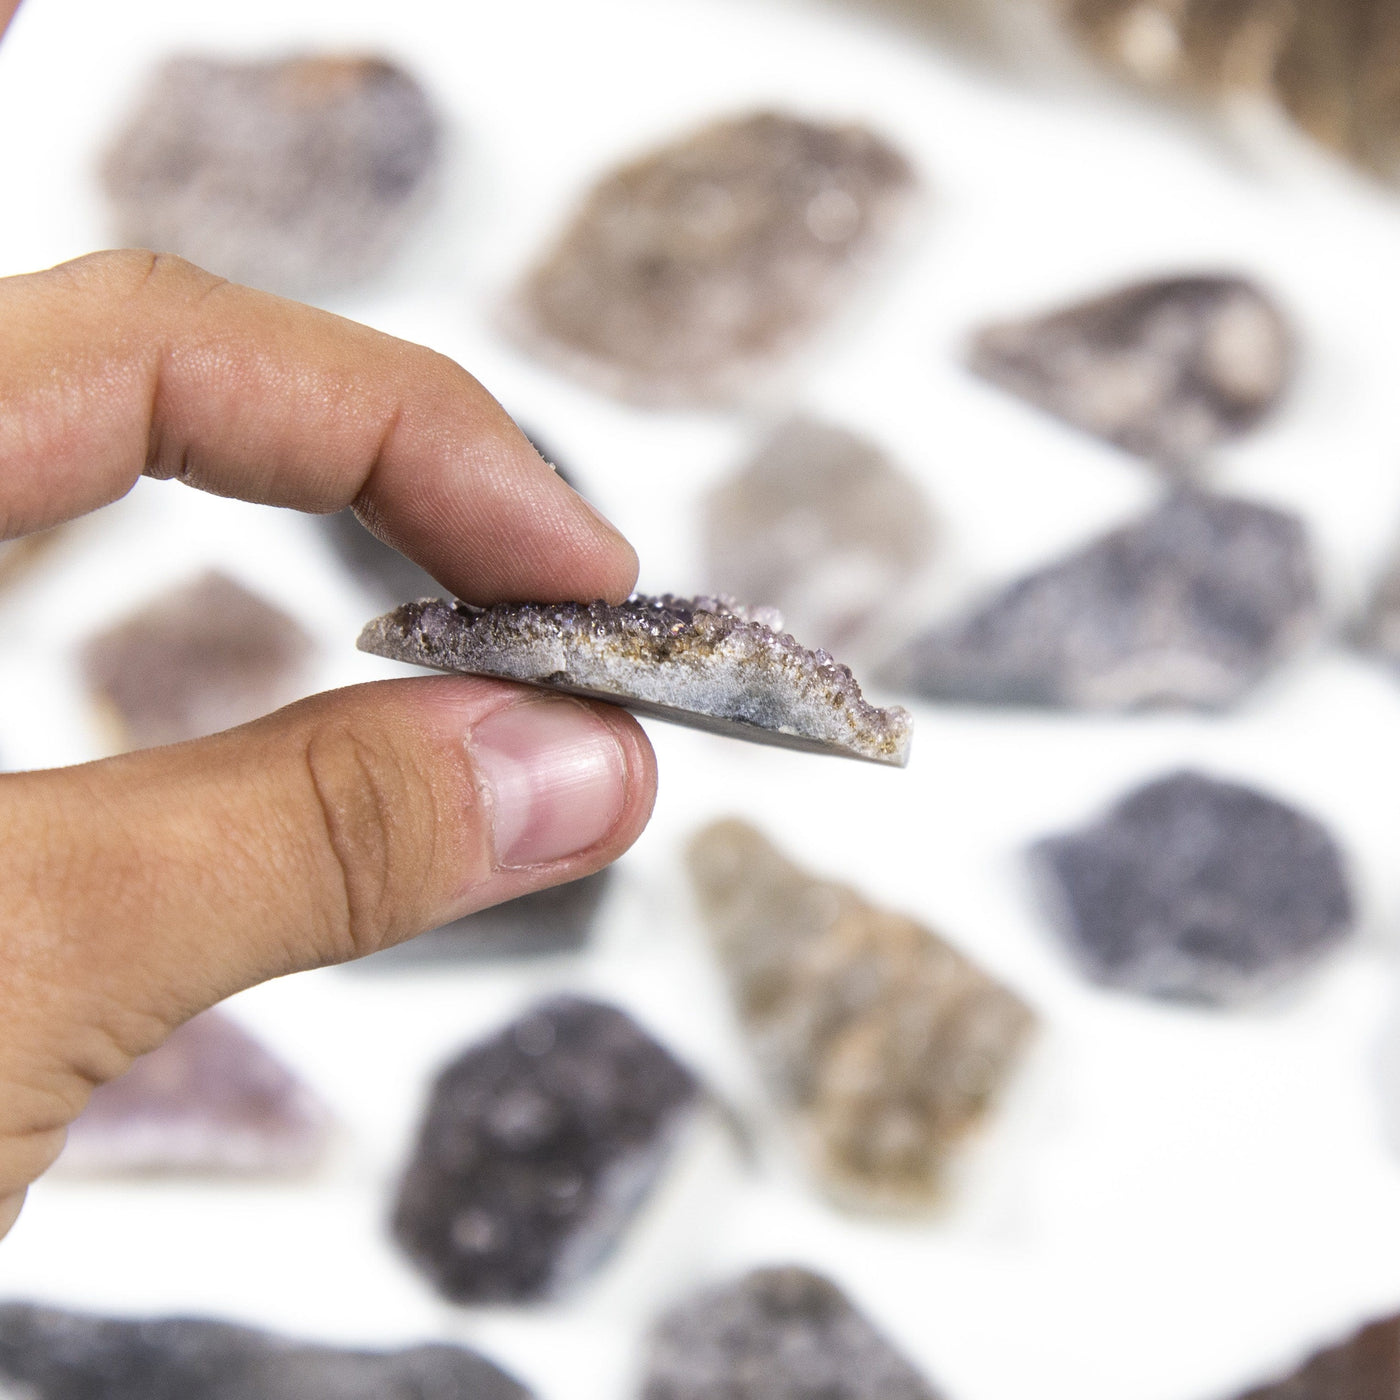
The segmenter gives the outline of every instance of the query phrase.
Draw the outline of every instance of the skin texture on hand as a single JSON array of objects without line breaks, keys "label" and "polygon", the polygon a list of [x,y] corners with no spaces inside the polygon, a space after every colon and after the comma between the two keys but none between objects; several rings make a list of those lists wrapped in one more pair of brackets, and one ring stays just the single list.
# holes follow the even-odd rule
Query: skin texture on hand
[{"label": "skin texture on hand", "polygon": [[[655,797],[655,762],[641,729],[623,712],[484,680],[440,676],[364,685],[315,697],[224,735],[66,769],[0,777],[0,1230],[17,1214],[25,1187],[51,1163],[88,1095],[198,1011],[265,978],[359,956],[500,900],[593,872],[622,852],[643,829]],[[42,529],[121,497],[143,473],[229,496],[321,513],[352,505],[367,525],[468,601],[622,599],[635,583],[636,556],[618,533],[550,470],[496,402],[463,369],[443,357],[316,310],[224,282],[174,258],[118,251],[0,284],[0,540]]]}]

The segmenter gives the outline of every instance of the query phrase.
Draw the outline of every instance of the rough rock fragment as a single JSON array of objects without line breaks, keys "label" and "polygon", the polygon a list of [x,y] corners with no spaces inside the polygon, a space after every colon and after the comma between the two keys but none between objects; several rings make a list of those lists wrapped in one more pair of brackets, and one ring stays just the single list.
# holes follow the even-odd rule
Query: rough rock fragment
[{"label": "rough rock fragment", "polygon": [[1150,783],[1126,796],[1100,820],[1082,830],[1040,841],[1032,851],[1053,915],[1074,956],[1093,981],[1153,995],[1225,1003],[1270,989],[1312,964],[1349,934],[1353,919],[1352,899],[1341,853],[1318,821],[1251,788],[1183,771]]},{"label": "rough rock fragment", "polygon": [[531,1400],[526,1389],[476,1352],[450,1345],[423,1345],[396,1352],[351,1351],[287,1339],[245,1327],[203,1319],[166,1318],[151,1320],[113,1319],[22,1304],[0,1305],[0,1394],[8,1400],[196,1400]]},{"label": "rough rock fragment", "polygon": [[708,1291],[675,1307],[659,1321],[652,1334],[643,1400],[937,1400],[937,1393],[828,1279],[798,1266],[757,1269],[734,1283]]},{"label": "rough rock fragment", "polygon": [[283,1064],[223,1014],[209,1010],[178,1028],[162,1046],[137,1060],[123,1076],[96,1089],[83,1113],[70,1127],[59,1167],[67,1174],[92,1175],[181,1172],[248,1175],[292,1173],[312,1166],[325,1152],[331,1133],[330,1112]]},{"label": "rough rock fragment", "polygon": [[828,650],[849,652],[878,610],[903,589],[928,558],[933,532],[931,515],[921,490],[875,444],[835,426],[796,418],[781,426],[742,470],[710,495],[704,508],[708,585],[728,595],[761,600],[778,608],[794,634]]},{"label": "rough rock fragment", "polygon": [[612,1248],[664,1167],[676,1138],[698,1103],[698,1083],[688,1070],[623,1012],[605,1004],[562,995],[538,1006],[449,1065],[434,1087],[417,1146],[400,1188],[392,1224],[399,1243],[446,1297],[461,1302],[520,1301],[554,1295],[591,1271]]},{"label": "rough rock fragment", "polygon": [[1387,1400],[1400,1393],[1400,1316],[1392,1316],[1367,1325],[1343,1342],[1317,1353],[1288,1378],[1250,1390],[1237,1400]]},{"label": "rough rock fragment", "polygon": [[621,168],[595,186],[555,246],[527,277],[507,314],[509,329],[546,359],[611,393],[643,402],[695,404],[746,398],[765,369],[808,337],[841,300],[858,273],[883,244],[914,183],[906,158],[876,134],[857,126],[836,126],[765,112],[716,122]]},{"label": "rough rock fragment", "polygon": [[634,596],[622,604],[502,604],[486,609],[434,599],[408,604],[366,625],[358,647],[374,654],[444,670],[494,676],[602,700],[677,723],[777,746],[845,755],[900,766],[907,762],[912,722],[903,708],[878,709],[865,701],[853,674],[823,651],[809,651],[769,624],[770,610],[748,610],[728,599]]},{"label": "rough rock fragment", "polygon": [[312,649],[311,639],[294,619],[220,573],[209,572],[88,641],[81,663],[90,689],[116,715],[129,745],[140,747],[182,741],[252,720],[297,696]]},{"label": "rough rock fragment", "polygon": [[935,699],[1117,710],[1154,706],[1224,707],[1238,700],[1313,630],[1318,618],[1317,588],[1304,526],[1294,515],[1243,500],[1183,490],[1139,520],[1116,529],[1062,560],[1024,576],[954,623],[934,628],[909,644],[886,668],[885,679],[891,684]]},{"label": "rough rock fragment", "polygon": [[439,121],[419,84],[403,70],[376,57],[301,55],[270,62],[228,62],[193,56],[172,58],[155,71],[139,105],[111,146],[101,172],[119,242],[177,253],[220,275],[291,295],[305,295],[348,285],[380,270],[398,249],[425,205],[437,169],[442,141]]},{"label": "rough rock fragment", "polygon": [[1293,345],[1282,314],[1257,286],[1235,276],[1186,276],[1139,283],[1042,316],[989,326],[973,337],[969,365],[977,373],[1072,424],[1179,473],[1193,468],[1207,449],[1250,428],[1277,402],[1288,376]]},{"label": "rough rock fragment", "polygon": [[690,845],[689,866],[698,899],[739,1011],[773,1092],[794,1118],[805,1154],[830,1195],[864,1209],[918,1209],[936,1202],[953,1151],[978,1123],[1011,1073],[1034,1022],[1024,1002],[915,920],[871,906],[850,888],[814,877],[791,863],[753,828],[734,820],[705,827]]}]

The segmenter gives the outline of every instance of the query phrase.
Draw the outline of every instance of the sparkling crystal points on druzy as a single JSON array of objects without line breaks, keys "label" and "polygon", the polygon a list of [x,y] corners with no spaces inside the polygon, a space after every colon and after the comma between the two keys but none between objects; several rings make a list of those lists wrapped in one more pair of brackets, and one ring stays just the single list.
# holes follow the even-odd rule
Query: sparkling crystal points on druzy
[{"label": "sparkling crystal points on druzy", "polygon": [[501,604],[485,609],[434,599],[408,604],[368,624],[359,638],[360,649],[405,662],[529,683],[613,703],[689,726],[785,747],[840,754],[901,766],[907,761],[912,722],[902,708],[879,709],[866,702],[852,673],[824,652],[808,650],[764,622],[764,610],[747,610],[725,599],[635,596],[622,604]]},{"label": "sparkling crystal points on druzy", "polygon": [[708,585],[733,596],[760,599],[779,608],[791,632],[829,650],[847,651],[880,607],[901,590],[928,558],[933,532],[931,515],[921,490],[874,444],[839,427],[806,419],[794,419],[778,428],[751,462],[708,496],[705,512]]},{"label": "sparkling crystal points on druzy", "polygon": [[1231,498],[1184,489],[1147,515],[1006,587],[961,621],[935,628],[908,645],[885,669],[888,683],[934,699],[1123,710],[1158,705],[1221,707],[1236,701],[1312,631],[1318,616],[1317,587],[1303,524],[1292,514]]},{"label": "sparkling crystal points on druzy", "polygon": [[245,1327],[210,1320],[177,1318],[146,1320],[115,1319],[21,1304],[0,1305],[0,1395],[7,1400],[260,1400],[530,1400],[530,1392],[479,1354],[458,1346],[433,1344],[392,1352],[346,1350],[293,1340]]},{"label": "sparkling crystal points on druzy", "polygon": [[1353,922],[1353,904],[1341,854],[1328,832],[1314,819],[1251,788],[1184,771],[1150,783],[1126,796],[1101,819],[1085,829],[1040,841],[1032,851],[1053,914],[1076,958],[1094,981],[1155,995],[1225,1003],[1268,989],[1315,961],[1346,936]]},{"label": "sparkling crystal points on druzy", "polygon": [[222,574],[211,572],[153,603],[87,642],[81,662],[90,689],[116,714],[129,744],[141,747],[184,740],[249,721],[296,697],[314,644],[295,619]]},{"label": "sparkling crystal points on druzy", "polygon": [[392,1224],[398,1241],[444,1295],[460,1302],[522,1301],[552,1295],[590,1271],[610,1251],[666,1163],[672,1146],[699,1101],[699,1085],[689,1071],[624,1012],[604,1004],[562,995],[539,1005],[446,1067],[434,1087],[417,1147],[401,1184]]},{"label": "sparkling crystal points on druzy", "polygon": [[119,242],[179,253],[221,275],[294,296],[339,287],[373,274],[389,261],[422,211],[439,162],[441,126],[425,94],[410,74],[376,57],[304,55],[271,62],[229,62],[190,56],[171,59],[156,71],[138,107],[109,150],[102,174]]},{"label": "sparkling crystal points on druzy", "polygon": [[310,1091],[263,1047],[220,1012],[210,1010],[179,1027],[162,1046],[137,1060],[123,1076],[96,1089],[85,1110],[70,1127],[60,1166],[65,1173],[86,1174],[187,1172],[249,1174],[292,1172],[310,1167],[326,1150],[331,1130],[330,1113]]},{"label": "sparkling crystal points on druzy", "polygon": [[906,159],[879,136],[861,127],[821,124],[773,112],[713,123],[618,170],[595,186],[555,246],[525,280],[508,315],[513,331],[543,356],[609,392],[648,402],[701,403],[747,397],[755,376],[807,337],[841,298],[859,270],[884,241],[913,183]]},{"label": "sparkling crystal points on druzy", "polygon": [[731,1284],[711,1290],[674,1307],[653,1329],[642,1400],[937,1400],[937,1393],[829,1280],[799,1266],[759,1269]]},{"label": "sparkling crystal points on druzy", "polygon": [[792,864],[754,829],[736,820],[705,827],[690,845],[689,866],[696,893],[740,1013],[772,1090],[796,1120],[803,1148],[830,1194],[853,1205],[872,1208],[919,1208],[936,1201],[952,1151],[983,1116],[1018,1059],[1035,1019],[1022,1001],[948,944],[910,918],[871,906],[848,887],[815,877]]},{"label": "sparkling crystal points on druzy", "polygon": [[1044,316],[986,327],[972,341],[970,364],[977,373],[1075,425],[1175,471],[1192,468],[1208,448],[1252,426],[1276,402],[1288,377],[1292,340],[1281,313],[1259,289],[1238,277],[1186,276],[1139,283]]},{"label": "sparkling crystal points on druzy", "polygon": [[1400,1394],[1400,1316],[1392,1316],[1367,1325],[1343,1342],[1315,1354],[1294,1373],[1282,1380],[1252,1389],[1237,1400],[1388,1400]]}]

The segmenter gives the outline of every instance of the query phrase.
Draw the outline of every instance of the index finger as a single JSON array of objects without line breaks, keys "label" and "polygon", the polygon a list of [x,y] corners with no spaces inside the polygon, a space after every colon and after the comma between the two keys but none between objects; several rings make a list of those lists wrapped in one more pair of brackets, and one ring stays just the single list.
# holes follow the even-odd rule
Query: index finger
[{"label": "index finger", "polygon": [[93,255],[41,273],[0,280],[0,537],[9,539],[95,508],[125,494],[140,476],[177,477],[212,493],[320,513],[353,506],[374,532],[424,567],[455,594],[474,602],[622,599],[636,582],[637,558],[625,540],[545,464],[507,414],[470,374],[443,356],[330,314],[223,281],[177,258],[126,251]]}]

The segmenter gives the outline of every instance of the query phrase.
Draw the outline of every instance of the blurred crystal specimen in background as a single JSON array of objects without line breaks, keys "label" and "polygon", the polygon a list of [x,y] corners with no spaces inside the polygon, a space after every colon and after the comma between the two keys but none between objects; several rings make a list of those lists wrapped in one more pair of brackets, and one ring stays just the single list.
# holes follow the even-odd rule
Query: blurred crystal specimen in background
[{"label": "blurred crystal specimen in background", "polygon": [[677,1139],[697,1108],[701,1090],[691,1073],[623,1011],[575,996],[561,996],[537,1005],[493,1037],[463,1053],[436,1080],[416,1149],[401,1184],[392,1222],[398,1242],[447,1298],[466,1303],[533,1300],[556,1294],[591,1272],[616,1245],[629,1221],[664,1169]]},{"label": "blurred crystal specimen in background", "polygon": [[893,685],[934,699],[1111,710],[1156,706],[1222,707],[1236,702],[1314,631],[1319,615],[1317,586],[1304,526],[1293,514],[1232,498],[1183,489],[1145,516],[1006,586],[960,621],[936,627],[913,641],[886,666],[885,679]]},{"label": "blurred crystal specimen in background", "polygon": [[729,1285],[710,1290],[675,1307],[658,1322],[652,1333],[642,1400],[938,1400],[937,1393],[830,1281],[801,1267],[776,1267],[757,1270]]},{"label": "blurred crystal specimen in background", "polygon": [[1025,1003],[912,918],[875,908],[849,888],[811,875],[791,863],[754,828],[730,819],[702,829],[689,846],[689,866],[697,897],[736,1003],[774,1095],[794,1117],[804,1153],[828,1195],[855,1208],[915,1210],[936,1204],[953,1151],[979,1122],[1017,1063],[1035,1020]]},{"label": "blurred crystal specimen in background", "polygon": [[434,1343],[386,1353],[343,1350],[284,1338],[241,1326],[208,1320],[179,1318],[148,1320],[111,1319],[43,1307],[14,1304],[0,1306],[0,1394],[8,1400],[255,1400],[531,1400],[527,1390],[479,1354],[461,1347]]},{"label": "blurred crystal specimen in background", "polygon": [[621,168],[598,183],[543,260],[529,273],[506,313],[507,326],[529,349],[606,392],[645,403],[704,404],[748,399],[763,373],[810,336],[848,291],[857,274],[885,242],[914,184],[906,158],[875,133],[856,126],[833,126],[768,111],[712,123]]},{"label": "blurred crystal specimen in background", "polygon": [[1376,585],[1356,632],[1355,640],[1362,648],[1394,666],[1400,667],[1400,552],[1396,552]]},{"label": "blurred crystal specimen in background", "polygon": [[312,1167],[325,1153],[332,1131],[331,1113],[285,1066],[223,1014],[209,1010],[178,1028],[159,1048],[138,1059],[124,1075],[96,1089],[84,1111],[70,1127],[59,1167],[69,1175],[152,1174],[179,1172],[248,1175],[292,1173]]},{"label": "blurred crystal specimen in background", "polygon": [[976,333],[970,348],[971,369],[1064,420],[1176,473],[1190,473],[1208,449],[1250,428],[1277,402],[1289,374],[1293,340],[1281,313],[1259,288],[1238,277],[1185,276],[1138,283],[1045,315],[991,325]]},{"label": "blurred crystal specimen in background", "polygon": [[1267,990],[1307,968],[1346,937],[1354,921],[1353,901],[1341,853],[1327,830],[1316,820],[1249,787],[1186,771],[1153,781],[1126,796],[1099,821],[1079,831],[1042,840],[1031,851],[1051,913],[1073,954],[1092,981],[1153,995],[1226,1004]]},{"label": "blurred crystal specimen in background", "polygon": [[162,596],[132,616],[86,642],[81,663],[90,690],[120,724],[125,742],[133,747],[179,742],[249,721],[299,696],[314,643],[294,619],[222,574],[210,571],[178,590]]},{"label": "blurred crystal specimen in background", "polygon": [[839,427],[806,419],[793,419],[778,428],[744,469],[712,491],[705,504],[706,586],[718,592],[778,607],[789,630],[808,644],[850,656],[880,608],[903,589],[928,560],[933,534],[932,517],[921,488],[872,443]]},{"label": "blurred crystal specimen in background", "polygon": [[278,61],[237,63],[193,56],[172,57],[153,74],[136,109],[110,147],[101,172],[118,242],[179,253],[217,274],[288,295],[305,296],[349,285],[380,271],[400,247],[425,206],[439,165],[443,133],[427,96],[411,76],[388,62],[368,56],[299,55]]},{"label": "blurred crystal specimen in background", "polygon": [[1288,1378],[1250,1390],[1237,1400],[1386,1400],[1400,1393],[1400,1316],[1393,1316],[1368,1324],[1342,1343],[1317,1353]]}]

